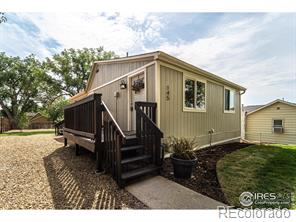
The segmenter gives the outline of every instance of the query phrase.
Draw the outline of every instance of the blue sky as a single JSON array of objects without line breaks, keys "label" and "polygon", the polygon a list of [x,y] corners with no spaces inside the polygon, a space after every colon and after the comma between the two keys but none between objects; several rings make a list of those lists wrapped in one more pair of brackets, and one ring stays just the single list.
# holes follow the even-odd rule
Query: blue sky
[{"label": "blue sky", "polygon": [[9,22],[0,25],[0,51],[4,51],[9,55],[23,57],[32,53],[42,59],[60,51],[65,48],[97,47],[102,46],[107,50],[112,50],[123,57],[127,51],[130,55],[152,51],[161,50],[206,70],[244,86],[248,89],[242,100],[245,105],[266,103],[278,98],[284,98],[289,101],[296,102],[296,14],[282,13],[200,13],[118,13],[6,13]]}]

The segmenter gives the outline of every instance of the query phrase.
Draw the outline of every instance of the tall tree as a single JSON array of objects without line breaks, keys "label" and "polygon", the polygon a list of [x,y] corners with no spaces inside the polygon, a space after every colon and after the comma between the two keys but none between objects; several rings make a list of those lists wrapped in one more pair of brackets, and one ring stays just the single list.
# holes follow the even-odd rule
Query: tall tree
[{"label": "tall tree", "polygon": [[42,96],[47,94],[41,92],[47,87],[43,79],[47,79],[46,75],[41,63],[32,55],[25,57],[27,58],[21,59],[18,57],[12,57],[8,56],[4,53],[0,53],[0,105],[3,110],[10,121],[12,128],[16,128],[20,127],[20,123],[23,117],[26,112],[36,111],[39,102],[40,104],[43,99]]},{"label": "tall tree", "polygon": [[66,49],[60,53],[55,55],[51,58],[47,58],[45,64],[49,75],[53,77],[54,80],[59,87],[61,91],[61,95],[73,96],[81,91],[85,89],[88,78],[90,74],[92,64],[95,61],[110,59],[117,57],[114,52],[110,51],[104,51],[103,47],[98,48]]},{"label": "tall tree", "polygon": [[44,115],[54,123],[58,123],[58,122],[63,120],[64,118],[64,107],[69,104],[69,101],[62,97],[60,97],[50,104],[48,106],[44,107],[42,111],[40,112]]}]

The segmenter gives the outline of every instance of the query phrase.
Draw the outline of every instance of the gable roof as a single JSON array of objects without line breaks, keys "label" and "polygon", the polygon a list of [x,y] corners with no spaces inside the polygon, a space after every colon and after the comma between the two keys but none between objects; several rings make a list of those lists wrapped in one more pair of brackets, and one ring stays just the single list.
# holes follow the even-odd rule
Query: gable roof
[{"label": "gable roof", "polygon": [[26,112],[26,116],[29,118],[30,118],[34,117],[37,113],[32,112],[28,112],[27,114]]},{"label": "gable roof", "polygon": [[168,54],[161,51],[155,51],[153,52],[126,57],[107,60],[99,61],[94,62],[91,71],[87,84],[86,89],[87,92],[89,88],[94,77],[95,69],[98,64],[106,64],[122,62],[134,60],[137,60],[146,59],[150,57],[154,60],[164,61],[165,62],[176,65],[182,68],[186,69],[190,71],[195,72],[208,78],[225,84],[233,87],[242,91],[246,91],[246,88],[230,81],[223,78],[214,74],[199,68],[186,62]]},{"label": "gable roof", "polygon": [[31,116],[27,116],[29,117],[29,121],[31,121],[35,119],[42,118],[42,117],[46,119],[49,119],[43,115],[39,112],[38,112],[36,113],[32,116],[30,117]]},{"label": "gable roof", "polygon": [[252,114],[258,111],[266,108],[277,103],[281,103],[295,107],[296,107],[296,104],[294,103],[289,102],[279,99],[277,99],[265,105],[262,105],[256,109],[252,111],[251,111],[248,113],[246,114],[248,115]]},{"label": "gable roof", "polygon": [[253,111],[257,109],[262,107],[263,106],[265,105],[250,105],[248,106],[244,106],[242,107],[242,111],[247,112],[248,113]]}]

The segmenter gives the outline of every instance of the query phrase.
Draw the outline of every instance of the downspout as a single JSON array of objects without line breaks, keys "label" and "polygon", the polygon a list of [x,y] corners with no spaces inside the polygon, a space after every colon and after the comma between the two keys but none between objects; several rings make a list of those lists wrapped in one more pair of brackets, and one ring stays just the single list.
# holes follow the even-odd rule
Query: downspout
[{"label": "downspout", "polygon": [[[246,114],[244,114],[244,127],[243,125],[244,129],[244,141],[246,138]],[[240,95],[240,96],[244,94],[245,94],[246,90],[247,89],[244,90],[238,94]],[[242,121],[241,119],[242,115],[240,112],[240,125]],[[241,108],[242,109],[242,106],[240,106]],[[243,112],[242,110],[240,111]],[[240,99],[241,101],[241,98]]]}]

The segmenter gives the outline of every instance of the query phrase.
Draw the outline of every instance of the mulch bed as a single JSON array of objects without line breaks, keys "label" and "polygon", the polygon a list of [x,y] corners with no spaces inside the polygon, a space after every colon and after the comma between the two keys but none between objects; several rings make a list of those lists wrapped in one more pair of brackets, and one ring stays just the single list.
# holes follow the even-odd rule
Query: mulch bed
[{"label": "mulch bed", "polygon": [[223,193],[218,180],[216,170],[216,166],[217,162],[227,154],[239,149],[241,149],[251,145],[246,143],[240,143],[235,143],[213,146],[210,148],[206,148],[196,151],[197,156],[198,160],[197,166],[193,169],[193,173],[191,179],[187,180],[174,178],[173,171],[173,167],[170,158],[164,159],[163,170],[161,175],[184,186],[197,192],[212,198],[223,203],[227,204],[227,201]]}]

